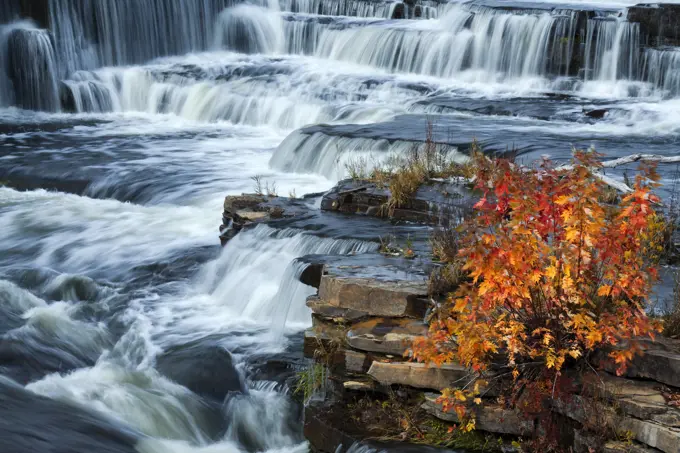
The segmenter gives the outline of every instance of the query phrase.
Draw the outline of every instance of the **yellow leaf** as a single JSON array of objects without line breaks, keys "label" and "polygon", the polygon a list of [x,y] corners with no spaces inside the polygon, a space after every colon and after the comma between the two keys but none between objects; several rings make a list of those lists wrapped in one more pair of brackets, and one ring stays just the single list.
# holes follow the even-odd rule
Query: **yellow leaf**
[{"label": "yellow leaf", "polygon": [[474,399],[474,403],[478,405],[480,405],[482,402],[481,398],[478,397]]},{"label": "yellow leaf", "polygon": [[581,353],[579,350],[575,349],[569,351],[569,355],[575,359],[577,359],[579,356],[580,358]]},{"label": "yellow leaf", "polygon": [[557,268],[554,266],[552,265],[547,268],[546,267],[545,273],[546,277],[550,278],[550,279],[554,278],[557,274]]},{"label": "yellow leaf", "polygon": [[562,195],[555,200],[555,204],[562,206],[570,202],[571,200],[571,196],[569,195]]},{"label": "yellow leaf", "polygon": [[597,291],[598,296],[607,296],[610,294],[611,290],[611,285],[603,285],[599,287],[598,292]]}]

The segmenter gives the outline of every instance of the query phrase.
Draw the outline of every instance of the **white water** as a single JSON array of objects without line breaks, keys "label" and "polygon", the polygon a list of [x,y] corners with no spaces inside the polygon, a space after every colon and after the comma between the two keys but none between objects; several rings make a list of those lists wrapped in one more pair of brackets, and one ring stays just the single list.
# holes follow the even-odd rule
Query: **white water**
[{"label": "white water", "polygon": [[[376,243],[316,236],[304,231],[261,226],[241,233],[218,251],[217,239],[223,195],[253,191],[253,176],[277,183],[280,194],[324,191],[345,174],[345,163],[357,158],[377,161],[410,152],[425,136],[427,115],[434,114],[441,151],[457,158],[457,146],[478,137],[497,150],[517,144],[536,154],[550,153],[558,159],[567,157],[572,146],[595,145],[614,156],[641,151],[676,154],[680,115],[677,49],[647,50],[639,60],[632,51],[639,45],[638,29],[606,12],[587,22],[587,70],[578,77],[571,65],[577,16],[565,9],[509,11],[474,5],[426,3],[425,20],[390,21],[396,3],[352,0],[287,0],[237,5],[225,0],[135,0],[91,2],[53,0],[49,5],[56,50],[47,33],[23,22],[2,28],[28,30],[38,45],[25,73],[44,75],[47,85],[31,77],[22,92],[35,101],[55,103],[56,84],[63,81],[66,114],[0,109],[0,178],[18,186],[30,182],[26,192],[0,187],[0,292],[2,340],[25,346],[12,351],[16,363],[1,372],[25,381],[31,392],[92,409],[140,435],[135,446],[140,453],[241,453],[248,451],[303,453],[308,448],[295,428],[294,409],[283,383],[247,378],[249,392],[214,403],[163,375],[155,367],[165,351],[196,344],[230,350],[238,373],[248,374],[251,358],[284,354],[311,319],[304,300],[314,290],[296,281],[304,266],[296,259],[307,254],[365,253],[376,249]],[[585,121],[582,109],[609,108],[602,121]],[[15,104],[14,88],[4,81],[1,101]],[[6,49],[1,47],[3,72],[9,64]]]}]

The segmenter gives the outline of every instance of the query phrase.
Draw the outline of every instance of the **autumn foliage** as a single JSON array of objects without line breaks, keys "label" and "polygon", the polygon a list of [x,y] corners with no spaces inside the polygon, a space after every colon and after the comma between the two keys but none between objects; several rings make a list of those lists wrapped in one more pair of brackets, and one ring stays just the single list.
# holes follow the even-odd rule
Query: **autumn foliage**
[{"label": "autumn foliage", "polygon": [[[653,168],[643,168],[636,180],[633,191],[615,205],[606,204],[604,194],[605,186],[595,173],[599,166],[597,153],[580,151],[575,153],[573,164],[560,168],[545,160],[537,168],[527,169],[506,161],[477,157],[476,187],[483,192],[473,216],[463,224],[459,260],[470,277],[449,299],[432,323],[428,336],[414,342],[412,353],[417,360],[437,364],[456,361],[480,373],[488,370],[492,362],[506,368],[517,379],[527,364],[537,365],[557,377],[565,365],[590,354],[594,349],[612,346],[626,339],[631,346],[624,349],[609,348],[620,373],[638,350],[633,340],[638,336],[653,336],[658,327],[646,316],[645,309],[657,273],[652,261],[656,197],[652,192],[657,178]],[[449,389],[444,393],[449,399],[463,401],[475,396],[467,391]]]}]

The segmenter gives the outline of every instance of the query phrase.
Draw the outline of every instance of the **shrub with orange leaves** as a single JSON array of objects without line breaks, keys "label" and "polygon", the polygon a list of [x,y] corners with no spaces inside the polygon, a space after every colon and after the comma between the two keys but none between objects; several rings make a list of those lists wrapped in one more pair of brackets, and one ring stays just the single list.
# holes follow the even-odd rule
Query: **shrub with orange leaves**
[{"label": "shrub with orange leaves", "polygon": [[[537,364],[557,377],[566,363],[586,356],[595,349],[614,345],[625,339],[635,346],[634,337],[653,336],[658,327],[646,314],[647,303],[657,272],[651,259],[652,225],[656,216],[654,207],[659,201],[652,192],[658,178],[653,167],[644,167],[636,179],[634,189],[616,205],[605,204],[602,194],[606,186],[596,175],[600,156],[592,151],[576,151],[572,165],[559,168],[546,159],[536,168],[528,169],[505,160],[491,160],[482,156],[476,158],[476,185],[484,194],[475,207],[475,213],[462,227],[460,255],[470,279],[451,295],[438,318],[431,322],[429,335],[413,343],[412,354],[416,360],[438,364],[456,361],[480,373],[489,367],[492,357],[501,357],[516,379],[526,363]],[[637,349],[633,347],[623,350],[613,349],[611,355],[621,374]]]}]

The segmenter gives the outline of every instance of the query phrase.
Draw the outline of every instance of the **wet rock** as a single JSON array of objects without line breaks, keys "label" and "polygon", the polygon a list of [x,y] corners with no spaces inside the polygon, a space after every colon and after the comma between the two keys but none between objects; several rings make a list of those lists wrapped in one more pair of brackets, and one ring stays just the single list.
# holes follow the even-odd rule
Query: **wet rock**
[{"label": "wet rock", "polygon": [[50,25],[49,14],[50,16],[50,11],[49,0],[20,0],[20,8],[22,17],[30,18],[41,28],[47,29]]},{"label": "wet rock", "polygon": [[404,363],[389,363],[373,362],[368,372],[370,376],[383,385],[393,385],[398,384],[423,389],[440,390],[452,386],[454,382],[458,381],[469,375],[469,370],[459,365],[453,364],[445,364],[440,367],[430,366],[420,363],[402,362]]},{"label": "wet rock", "polygon": [[597,119],[601,119],[605,117],[608,112],[608,109],[598,109],[590,110],[588,111],[584,109],[583,111],[584,115],[590,118]]},{"label": "wet rock", "polygon": [[321,209],[325,210],[379,217],[388,217],[392,219],[420,223],[430,223],[446,225],[453,219],[458,220],[472,205],[469,190],[463,185],[452,182],[433,180],[420,187],[412,199],[400,206],[392,209],[387,209],[386,204],[389,198],[390,193],[387,187],[379,187],[373,183],[366,181],[344,180],[322,197]]},{"label": "wet rock", "polygon": [[309,207],[303,199],[297,199],[282,197],[271,197],[255,194],[244,194],[237,196],[225,196],[222,224],[219,229],[221,242],[223,246],[244,228],[250,227],[279,219],[299,216],[309,211]]},{"label": "wet rock", "polygon": [[[502,434],[518,436],[525,436],[533,434],[534,430],[534,422],[523,418],[515,411],[488,404],[484,404],[473,409],[476,423],[476,428],[485,431],[497,434]],[[459,424],[460,420],[455,411],[445,412],[441,404],[435,402],[440,394],[426,394],[425,401],[421,407],[427,412],[436,417],[442,420]]]},{"label": "wet rock", "polygon": [[305,407],[304,422],[304,434],[309,443],[313,451],[324,453],[331,453],[344,452],[357,442],[357,438],[353,437],[339,428],[346,426],[346,421],[343,417],[333,418],[334,408],[332,404],[322,404],[309,404]]},{"label": "wet rock", "polygon": [[347,334],[347,342],[352,347],[363,351],[390,354],[400,357],[404,356],[405,352],[410,348],[412,343],[415,338],[426,335],[427,331],[427,326],[421,321],[404,318],[405,319],[383,318],[373,318],[353,325]]},{"label": "wet rock", "polygon": [[71,89],[63,82],[59,82],[59,95],[62,112],[69,113],[77,113],[77,106],[75,98],[73,93]]},{"label": "wet rock", "polygon": [[302,283],[313,287],[318,289],[320,284],[321,278],[323,274],[324,263],[310,263],[303,271],[300,275],[299,280]]},{"label": "wet rock", "polygon": [[338,277],[331,275],[323,275],[319,291],[319,298],[330,305],[342,308],[364,311],[373,316],[398,317],[411,317],[422,318],[430,304],[424,298],[427,294],[427,286],[425,282],[413,281],[390,282],[367,278],[358,278]]},{"label": "wet rock", "polygon": [[397,3],[394,7],[392,14],[391,19],[405,19],[406,17],[406,8],[404,4],[402,3]]},{"label": "wet rock", "polygon": [[680,5],[658,3],[660,4],[641,4],[628,8],[628,21],[639,23],[641,38],[644,44],[651,46],[675,46],[680,45]]},{"label": "wet rock", "polygon": [[217,344],[197,341],[192,343],[171,348],[158,357],[156,365],[158,371],[174,381],[186,387],[195,393],[222,402],[229,392],[245,392],[246,388],[241,376],[234,366],[231,354],[225,349]]}]

